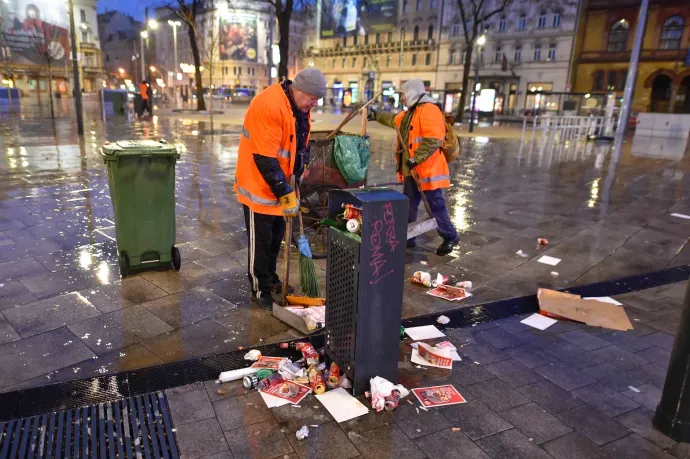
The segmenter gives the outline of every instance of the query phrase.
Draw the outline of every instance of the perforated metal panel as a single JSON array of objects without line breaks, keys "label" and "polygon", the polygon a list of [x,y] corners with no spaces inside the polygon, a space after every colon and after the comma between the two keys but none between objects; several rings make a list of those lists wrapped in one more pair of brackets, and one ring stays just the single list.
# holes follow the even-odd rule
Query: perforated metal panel
[{"label": "perforated metal panel", "polygon": [[155,458],[177,459],[179,455],[173,432],[166,397],[161,391],[127,399],[85,407],[61,411],[0,423],[0,459],[31,458]]},{"label": "perforated metal panel", "polygon": [[352,237],[329,227],[327,293],[326,324],[326,341],[325,345],[327,354],[340,365],[341,369],[351,377],[355,359],[355,345],[357,318],[358,288],[360,252],[360,243]]}]

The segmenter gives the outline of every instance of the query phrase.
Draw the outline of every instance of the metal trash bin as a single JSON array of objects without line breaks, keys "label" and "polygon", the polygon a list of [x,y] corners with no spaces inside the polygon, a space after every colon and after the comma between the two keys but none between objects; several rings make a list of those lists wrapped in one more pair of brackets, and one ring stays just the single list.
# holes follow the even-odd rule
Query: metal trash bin
[{"label": "metal trash bin", "polygon": [[143,141],[119,141],[105,144],[102,149],[102,156],[107,167],[109,188],[114,211],[117,247],[119,258],[120,272],[124,278],[130,271],[146,268],[157,268],[173,266],[175,270],[180,270],[181,260],[179,251],[175,246],[176,229],[175,210],[175,165],[180,156],[176,148],[163,141],[141,140]]}]

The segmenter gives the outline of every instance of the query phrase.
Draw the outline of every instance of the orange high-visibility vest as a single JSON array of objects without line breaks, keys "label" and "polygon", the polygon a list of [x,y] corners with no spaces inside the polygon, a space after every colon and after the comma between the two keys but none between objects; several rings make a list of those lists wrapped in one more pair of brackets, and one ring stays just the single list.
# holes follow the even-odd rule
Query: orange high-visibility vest
[{"label": "orange high-visibility vest", "polygon": [[139,87],[141,96],[143,100],[148,100],[148,85],[144,84],[145,83],[140,83]]},{"label": "orange high-visibility vest", "polygon": [[[413,113],[407,140],[410,157],[414,157],[415,151],[421,144],[423,138],[433,138],[441,141],[445,140],[445,121],[443,113],[435,104],[425,103],[418,106]],[[422,190],[431,190],[450,187],[450,179],[449,168],[445,157],[439,148],[436,152],[432,153],[429,157],[415,168],[419,179]],[[395,122],[400,129],[405,112],[396,114]],[[404,179],[401,167],[397,177],[401,183]]]},{"label": "orange high-visibility vest", "polygon": [[[234,190],[237,194],[238,201],[257,213],[277,216],[282,215],[282,207],[256,166],[253,155],[258,154],[277,159],[281,168],[288,179],[293,173],[296,159],[297,137],[295,122],[291,105],[280,84],[273,84],[254,97],[245,116],[238,152]],[[309,137],[308,135],[304,146],[308,145]]]}]

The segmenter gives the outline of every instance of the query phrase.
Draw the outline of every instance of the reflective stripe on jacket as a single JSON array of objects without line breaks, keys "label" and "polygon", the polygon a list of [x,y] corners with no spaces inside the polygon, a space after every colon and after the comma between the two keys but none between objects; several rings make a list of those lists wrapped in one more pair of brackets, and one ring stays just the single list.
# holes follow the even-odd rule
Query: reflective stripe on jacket
[{"label": "reflective stripe on jacket", "polygon": [[[415,108],[409,127],[409,132],[406,139],[410,157],[414,157],[415,152],[425,138],[430,138],[442,141],[445,137],[445,122],[443,113],[436,105],[429,103],[423,103]],[[450,178],[448,165],[444,155],[439,148],[414,169],[418,176],[422,190],[432,190],[450,187]],[[395,115],[395,124],[400,128],[406,111]],[[401,167],[398,167],[398,179],[401,183],[404,179]]]},{"label": "reflective stripe on jacket", "polygon": [[288,179],[294,172],[297,145],[295,119],[291,105],[280,84],[273,84],[253,98],[245,117],[239,146],[234,188],[238,201],[257,213],[277,216],[282,215],[282,207],[259,171],[254,160],[254,154],[275,158]]}]

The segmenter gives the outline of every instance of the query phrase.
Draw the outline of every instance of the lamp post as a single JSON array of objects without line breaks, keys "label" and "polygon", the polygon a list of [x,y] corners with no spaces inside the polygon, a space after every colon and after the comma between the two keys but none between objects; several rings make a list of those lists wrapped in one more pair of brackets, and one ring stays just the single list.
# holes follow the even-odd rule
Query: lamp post
[{"label": "lamp post", "polygon": [[149,35],[147,30],[143,30],[140,34],[141,35],[140,46],[140,52],[141,74],[141,78],[142,82],[146,77],[145,54],[144,40],[148,40]]},{"label": "lamp post", "polygon": [[479,68],[481,52],[482,47],[486,41],[486,35],[482,35],[476,39],[476,43],[478,46],[478,50],[476,54],[476,59],[475,76],[473,93],[471,109],[470,117],[470,121],[469,132],[473,132],[474,128],[474,114],[476,105],[476,101],[477,93],[479,89]]},{"label": "lamp post", "polygon": [[176,76],[179,71],[178,62],[178,54],[177,31],[177,27],[181,25],[181,21],[168,20],[168,24],[173,28],[174,54],[174,63],[173,88],[175,104],[175,108],[178,108],[178,100],[176,86],[177,86],[176,82],[177,80]]}]

